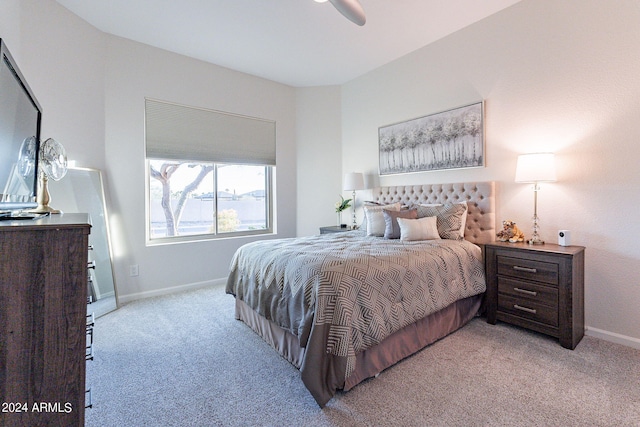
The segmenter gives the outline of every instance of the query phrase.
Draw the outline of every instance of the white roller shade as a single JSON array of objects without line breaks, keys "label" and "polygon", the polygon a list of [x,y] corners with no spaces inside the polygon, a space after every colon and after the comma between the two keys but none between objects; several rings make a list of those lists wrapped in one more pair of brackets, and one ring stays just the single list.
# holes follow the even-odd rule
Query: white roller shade
[{"label": "white roller shade", "polygon": [[167,159],[237,164],[276,165],[276,133],[275,122],[267,120],[204,109],[184,106],[155,100],[145,99],[146,158]]}]

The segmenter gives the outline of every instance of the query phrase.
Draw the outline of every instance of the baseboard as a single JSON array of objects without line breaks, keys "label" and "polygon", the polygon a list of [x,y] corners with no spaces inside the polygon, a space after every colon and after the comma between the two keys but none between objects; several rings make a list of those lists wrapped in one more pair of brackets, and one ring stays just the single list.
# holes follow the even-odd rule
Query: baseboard
[{"label": "baseboard", "polygon": [[155,290],[123,295],[118,292],[118,301],[119,305],[125,304],[136,300],[158,296],[170,294],[189,290],[193,290],[206,287],[217,285],[225,284],[227,280],[226,278],[215,279],[206,281],[198,282]]},{"label": "baseboard", "polygon": [[109,298],[110,297],[115,297],[115,291],[109,291],[111,292],[101,293],[96,293],[99,294],[99,298],[98,296],[97,299]]},{"label": "baseboard", "polygon": [[606,341],[624,345],[636,349],[640,349],[640,339],[627,336],[591,327],[587,327],[585,331],[585,335],[601,339]]}]

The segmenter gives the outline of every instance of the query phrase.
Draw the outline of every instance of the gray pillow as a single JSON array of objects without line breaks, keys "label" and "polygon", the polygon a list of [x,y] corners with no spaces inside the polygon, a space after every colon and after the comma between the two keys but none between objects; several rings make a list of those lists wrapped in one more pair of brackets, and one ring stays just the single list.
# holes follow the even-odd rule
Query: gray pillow
[{"label": "gray pillow", "polygon": [[416,207],[418,218],[433,216],[437,216],[437,226],[439,234],[442,239],[460,240],[464,239],[461,235],[462,219],[463,214],[466,214],[466,206],[463,204],[447,204],[440,206],[422,206],[420,205]]},{"label": "gray pillow", "polygon": [[384,219],[385,223],[385,229],[384,238],[389,239],[399,239],[401,234],[400,227],[398,223],[397,218],[411,219],[418,219],[417,209],[408,209],[410,210],[393,211],[383,210]]},{"label": "gray pillow", "polygon": [[385,205],[365,205],[364,207],[366,224],[366,231],[368,236],[375,236],[380,237],[384,236],[385,230],[385,222],[383,214],[383,211],[387,210],[400,211],[401,209],[401,203],[399,202]]}]

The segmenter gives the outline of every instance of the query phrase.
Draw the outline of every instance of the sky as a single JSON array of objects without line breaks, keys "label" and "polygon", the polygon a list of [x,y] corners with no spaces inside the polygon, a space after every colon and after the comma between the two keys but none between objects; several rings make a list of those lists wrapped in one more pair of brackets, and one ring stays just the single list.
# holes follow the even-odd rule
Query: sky
[{"label": "sky", "polygon": [[[231,193],[242,194],[258,189],[264,189],[264,166],[238,165],[230,165],[218,168],[219,189],[223,191],[227,191]],[[193,181],[199,172],[199,168],[190,168],[183,164],[176,173],[171,177],[171,191],[178,191]],[[213,184],[213,175],[211,172],[204,180],[194,194],[210,193],[214,191]],[[152,161],[153,164],[158,165],[163,161]]]}]

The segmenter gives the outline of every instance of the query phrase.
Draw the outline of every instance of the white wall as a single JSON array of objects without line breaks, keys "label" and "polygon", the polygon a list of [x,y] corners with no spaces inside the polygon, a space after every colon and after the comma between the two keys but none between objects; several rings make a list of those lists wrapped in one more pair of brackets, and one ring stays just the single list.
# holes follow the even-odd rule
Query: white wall
[{"label": "white wall", "polygon": [[0,5],[0,35],[5,41],[43,109],[41,138],[45,139],[51,137],[62,143],[67,150],[69,159],[77,161],[78,166],[104,169],[104,65],[105,36],[58,4],[48,0],[1,0]]},{"label": "white wall", "polygon": [[304,166],[297,169],[298,196],[297,213],[297,236],[318,234],[320,226],[337,225],[337,220],[334,205],[343,193],[341,173],[342,168],[341,111],[340,86],[331,86],[296,89],[296,139],[298,162]]},{"label": "white wall", "polygon": [[[105,137],[107,172],[111,180],[111,208],[115,247],[116,278],[120,300],[127,300],[166,292],[173,288],[204,285],[216,280],[225,281],[232,255],[239,246],[257,238],[243,238],[211,240],[196,243],[149,246],[145,245],[145,174],[144,151],[144,101],[146,97],[266,119],[276,120],[277,156],[276,188],[277,237],[295,236],[296,178],[295,113],[295,90],[287,86],[175,54],[121,38],[109,36],[106,57],[105,111]],[[139,277],[128,277],[129,265],[139,265]]]},{"label": "white wall", "polygon": [[22,23],[20,17],[20,0],[7,0],[0,3],[0,37],[6,42],[7,42],[13,57],[20,64],[20,68],[23,74],[27,71],[26,64],[22,64],[23,60],[21,56],[21,25]]},{"label": "white wall", "polygon": [[640,347],[640,223],[633,218],[637,212],[640,180],[636,165],[640,162],[640,56],[636,54],[640,45],[640,9],[636,1],[618,1],[615,7],[603,0],[525,0],[493,16],[352,81],[342,86],[343,171],[360,170],[377,176],[377,128],[381,126],[437,112],[484,99],[486,103],[486,168],[387,176],[379,179],[382,185],[493,180],[498,182],[497,219],[514,219],[529,234],[533,207],[533,195],[530,185],[513,183],[517,154],[550,150],[556,153],[559,167],[557,183],[544,185],[538,197],[543,239],[557,243],[557,229],[571,229],[573,244],[586,246],[586,322],[590,333]]},{"label": "white wall", "polygon": [[[7,43],[43,108],[43,137],[54,137],[64,144],[70,159],[76,160],[78,166],[98,168],[104,170],[115,255],[115,275],[118,293],[121,301],[167,292],[180,287],[202,285],[226,279],[230,260],[236,248],[253,239],[245,238],[151,247],[145,247],[144,162],[144,96],[273,120],[277,122],[277,237],[295,236],[296,198],[295,89],[290,87],[104,34],[80,19],[52,0],[3,0],[0,4],[0,35]],[[138,264],[140,275],[134,278],[128,276],[130,264]]]}]

